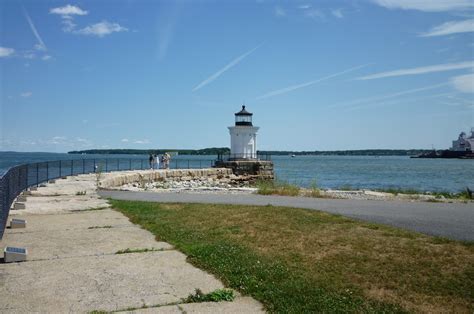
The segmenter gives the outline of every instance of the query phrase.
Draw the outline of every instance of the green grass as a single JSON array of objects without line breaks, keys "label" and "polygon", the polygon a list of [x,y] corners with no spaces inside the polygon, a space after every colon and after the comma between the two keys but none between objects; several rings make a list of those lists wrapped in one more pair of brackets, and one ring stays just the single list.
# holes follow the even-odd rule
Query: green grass
[{"label": "green grass", "polygon": [[155,234],[159,240],[168,242],[186,254],[191,263],[216,275],[229,287],[251,296],[262,302],[268,311],[283,313],[333,312],[375,312],[390,313],[410,311],[417,312],[472,312],[474,300],[474,245],[440,238],[436,238],[372,223],[365,223],[335,215],[301,209],[267,206],[244,206],[193,204],[166,204],[119,201],[112,200],[112,205],[136,223]]},{"label": "green grass", "polygon": [[300,193],[300,187],[296,185],[291,184],[287,182],[276,180],[261,180],[256,183],[257,190],[258,188],[257,193],[263,195],[273,195],[294,196],[298,196]]}]

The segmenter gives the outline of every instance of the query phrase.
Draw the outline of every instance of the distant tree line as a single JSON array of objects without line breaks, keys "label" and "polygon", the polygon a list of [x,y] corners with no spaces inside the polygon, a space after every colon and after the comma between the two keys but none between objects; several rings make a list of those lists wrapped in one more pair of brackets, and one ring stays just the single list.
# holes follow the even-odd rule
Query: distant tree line
[{"label": "distant tree line", "polygon": [[92,149],[88,150],[72,151],[68,152],[68,154],[143,154],[147,155],[152,154],[163,154],[166,152],[175,152],[181,155],[206,155],[229,154],[231,149],[225,147],[219,148],[212,147],[214,148],[194,149]]},{"label": "distant tree line", "polygon": [[[415,149],[404,150],[400,149],[368,149],[364,150],[348,150],[326,151],[258,151],[258,154],[269,155],[319,155],[357,156],[414,156],[431,152],[433,150]],[[73,151],[67,152],[70,154],[146,154],[144,155],[153,154],[163,154],[166,152],[176,152],[180,155],[207,155],[230,154],[230,149],[226,147],[211,147],[213,148],[195,149],[96,149]]]},{"label": "distant tree line", "polygon": [[326,151],[259,151],[258,154],[281,155],[320,155],[327,155],[350,156],[415,156],[424,153],[430,152],[433,150],[415,149],[404,150],[402,149],[367,149],[363,150],[348,150]]}]

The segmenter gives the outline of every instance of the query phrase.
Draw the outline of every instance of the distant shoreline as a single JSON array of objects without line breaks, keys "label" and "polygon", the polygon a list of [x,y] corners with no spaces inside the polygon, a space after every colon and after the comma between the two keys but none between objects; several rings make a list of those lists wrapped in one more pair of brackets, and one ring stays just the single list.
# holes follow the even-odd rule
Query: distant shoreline
[{"label": "distant shoreline", "polygon": [[[346,150],[324,151],[258,151],[258,154],[264,155],[283,156],[287,155],[304,156],[323,156],[327,155],[336,156],[416,156],[424,153],[428,153],[432,151],[427,149],[364,149],[362,150]],[[196,150],[190,149],[97,149],[73,151],[68,152],[68,154],[135,154],[133,155],[141,154],[145,155],[152,154],[162,154],[166,152],[175,152],[181,155],[207,155],[230,154],[230,148],[205,148]]]}]

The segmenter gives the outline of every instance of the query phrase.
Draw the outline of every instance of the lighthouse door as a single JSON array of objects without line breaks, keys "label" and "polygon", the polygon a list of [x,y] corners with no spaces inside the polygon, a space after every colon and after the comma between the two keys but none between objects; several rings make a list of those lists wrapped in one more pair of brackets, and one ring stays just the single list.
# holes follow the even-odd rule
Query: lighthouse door
[{"label": "lighthouse door", "polygon": [[256,156],[254,156],[254,145],[255,147],[253,136],[249,141],[247,146],[246,149],[246,158],[256,158]]}]

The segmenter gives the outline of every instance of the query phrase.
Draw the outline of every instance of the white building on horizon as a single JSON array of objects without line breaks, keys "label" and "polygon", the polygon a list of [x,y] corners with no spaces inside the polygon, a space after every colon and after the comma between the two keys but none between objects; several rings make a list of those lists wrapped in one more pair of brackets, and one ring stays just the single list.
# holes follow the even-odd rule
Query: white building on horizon
[{"label": "white building on horizon", "polygon": [[458,135],[458,139],[452,142],[452,146],[450,150],[455,151],[462,152],[460,151],[467,152],[474,152],[474,127],[472,128],[471,129],[471,134],[468,138],[465,132],[461,132],[459,136]]},{"label": "white building on horizon", "polygon": [[231,159],[246,159],[244,160],[253,159],[257,159],[257,141],[256,137],[259,127],[253,126],[252,122],[252,118],[253,114],[245,110],[245,105],[243,105],[241,111],[235,113],[235,126],[228,127],[231,139]]}]

